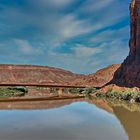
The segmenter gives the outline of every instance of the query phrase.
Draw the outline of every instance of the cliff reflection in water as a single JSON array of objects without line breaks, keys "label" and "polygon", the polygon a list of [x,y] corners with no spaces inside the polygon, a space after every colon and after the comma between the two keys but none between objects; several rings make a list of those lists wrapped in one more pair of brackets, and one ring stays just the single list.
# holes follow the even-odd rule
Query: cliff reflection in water
[{"label": "cliff reflection in water", "polygon": [[113,108],[114,112],[114,113],[117,117],[121,123],[125,130],[128,135],[129,139],[130,140],[140,140],[140,112],[131,112],[128,110],[124,108],[120,107],[115,107]]},{"label": "cliff reflection in water", "polygon": [[[24,102],[14,102],[0,103],[0,110],[1,108],[0,114],[5,113],[4,115],[1,115],[0,120],[5,119],[1,117],[3,116],[5,117],[11,113],[11,121],[9,117],[7,120],[0,121],[0,125],[5,127],[4,128],[0,127],[0,138],[6,139],[10,138],[19,139],[22,134],[22,139],[30,139],[35,138],[37,133],[39,139],[39,136],[43,138],[51,138],[55,139],[59,138],[64,139],[85,139],[89,140],[94,138],[101,139],[110,139],[114,140],[118,139],[123,140],[127,139],[132,140],[140,140],[140,134],[139,132],[140,128],[140,118],[139,105],[129,104],[110,101],[100,99],[93,99],[93,100],[86,98],[76,99],[56,100],[46,101]],[[18,134],[13,129],[12,131],[12,126],[18,130]],[[30,114],[32,120],[25,118]],[[27,121],[27,126],[23,125],[25,120]],[[6,127],[7,125],[11,125],[11,129]],[[20,130],[22,127],[22,131],[23,130],[20,135]],[[30,129],[27,127],[29,122]],[[33,137],[33,132],[37,132],[36,133]],[[35,122],[39,119],[41,122]],[[62,124],[62,126],[59,125],[60,121]],[[27,132],[24,136],[24,131]],[[51,134],[55,131],[56,134]],[[37,116],[39,113],[39,118]],[[28,133],[27,130],[31,133]],[[15,120],[13,119],[15,116]],[[19,121],[23,121],[22,123]],[[56,132],[57,130],[59,133]],[[8,136],[9,133],[9,138]]]}]

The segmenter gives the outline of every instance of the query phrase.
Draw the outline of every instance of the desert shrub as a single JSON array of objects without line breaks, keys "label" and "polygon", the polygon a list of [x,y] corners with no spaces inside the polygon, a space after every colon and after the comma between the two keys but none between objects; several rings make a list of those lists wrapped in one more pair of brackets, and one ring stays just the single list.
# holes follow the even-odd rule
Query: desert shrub
[{"label": "desert shrub", "polygon": [[71,93],[77,94],[82,92],[84,90],[77,88],[70,88],[69,91]]},{"label": "desert shrub", "polygon": [[0,88],[0,97],[17,97],[24,96],[26,94],[27,90],[20,87],[21,88],[16,88],[18,87],[14,88]]},{"label": "desert shrub", "polygon": [[84,94],[91,94],[97,92],[97,89],[95,88],[70,88],[69,91],[71,93]]}]

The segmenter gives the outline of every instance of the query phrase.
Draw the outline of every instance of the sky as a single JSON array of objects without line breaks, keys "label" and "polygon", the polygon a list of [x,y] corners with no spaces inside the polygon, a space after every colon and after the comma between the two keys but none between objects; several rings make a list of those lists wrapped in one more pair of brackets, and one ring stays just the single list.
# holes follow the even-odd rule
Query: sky
[{"label": "sky", "polygon": [[128,42],[129,42],[130,31],[129,6],[130,0],[0,0],[0,64],[26,64],[39,65],[63,68],[64,69],[69,70],[75,73],[86,74],[92,73],[101,68],[105,67],[109,65],[118,63],[122,63],[124,59],[128,54],[129,50]]}]

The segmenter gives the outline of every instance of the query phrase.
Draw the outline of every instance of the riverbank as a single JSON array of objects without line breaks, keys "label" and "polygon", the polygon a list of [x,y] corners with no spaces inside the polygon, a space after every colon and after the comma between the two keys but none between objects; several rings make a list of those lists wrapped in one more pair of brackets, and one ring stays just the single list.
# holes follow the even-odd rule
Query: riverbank
[{"label": "riverbank", "polygon": [[117,100],[128,101],[131,103],[136,103],[134,102],[140,103],[140,89],[135,87],[133,88],[120,87],[116,85],[110,85],[103,87],[99,89],[95,88],[90,88],[76,89],[72,89],[69,91],[73,94],[75,94],[75,93],[80,95],[83,94],[86,96],[93,97],[104,98],[108,98]]},{"label": "riverbank", "polygon": [[140,103],[140,92],[139,88],[133,88],[119,87],[115,85],[110,85],[99,89],[97,88],[88,87],[86,88],[62,88],[64,89],[60,91],[58,88],[59,87],[50,87],[52,88],[46,87],[34,87],[30,88],[20,87],[8,87],[0,88],[0,102],[12,101],[13,102],[22,101],[43,100],[59,98],[66,98],[85,97],[89,97],[105,98],[118,100],[125,101],[130,101],[128,102],[133,103],[137,102]]},{"label": "riverbank", "polygon": [[137,102],[140,103],[140,89],[136,87],[132,88],[122,87],[120,87],[116,85],[112,84],[113,85],[109,85],[104,87],[97,91],[98,92],[94,95],[93,93],[93,95],[97,97],[108,98],[119,100],[129,101],[129,102],[133,103]]}]

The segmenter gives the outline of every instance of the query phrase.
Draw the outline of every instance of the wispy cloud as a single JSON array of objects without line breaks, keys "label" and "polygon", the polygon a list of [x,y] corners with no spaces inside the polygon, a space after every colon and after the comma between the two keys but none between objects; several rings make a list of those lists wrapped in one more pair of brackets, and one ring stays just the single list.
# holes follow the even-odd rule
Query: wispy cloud
[{"label": "wispy cloud", "polygon": [[[0,63],[21,63],[34,64],[47,65],[65,68],[73,71],[79,73],[89,73],[93,72],[99,68],[112,63],[121,63],[126,56],[128,52],[129,24],[129,0],[76,0],[41,0],[37,1],[31,0],[18,0],[12,1],[6,0],[0,2]],[[61,50],[61,52],[57,51],[57,48]],[[7,56],[11,58],[7,61]]]},{"label": "wispy cloud", "polygon": [[73,48],[74,54],[77,58],[85,59],[90,57],[94,57],[92,56],[96,55],[101,52],[101,49],[99,48],[91,48],[84,46],[83,46],[79,44],[78,43],[74,49]]},{"label": "wispy cloud", "polygon": [[31,46],[31,44],[29,44],[29,42],[25,40],[15,39],[14,41],[16,46],[17,46],[20,52],[26,55],[40,54],[44,54],[43,53],[41,48]]},{"label": "wispy cloud", "polygon": [[[92,41],[94,43],[101,43],[108,42],[112,41],[117,40],[119,41],[124,40],[129,38],[129,26],[124,26],[126,27],[123,27],[119,29],[109,29],[102,32],[97,35],[93,36],[90,41]],[[127,33],[127,37],[126,35]]]},{"label": "wispy cloud", "polygon": [[83,5],[84,6],[80,7],[80,10],[84,12],[91,13],[92,12],[96,12],[104,10],[104,8],[108,8],[111,3],[112,5],[112,3],[116,1],[114,0],[103,0],[105,1],[97,0],[92,1],[94,0],[86,0]]},{"label": "wispy cloud", "polygon": [[27,41],[23,40],[15,40],[15,42],[18,46],[20,51],[25,54],[29,54],[33,53],[33,49]]}]

